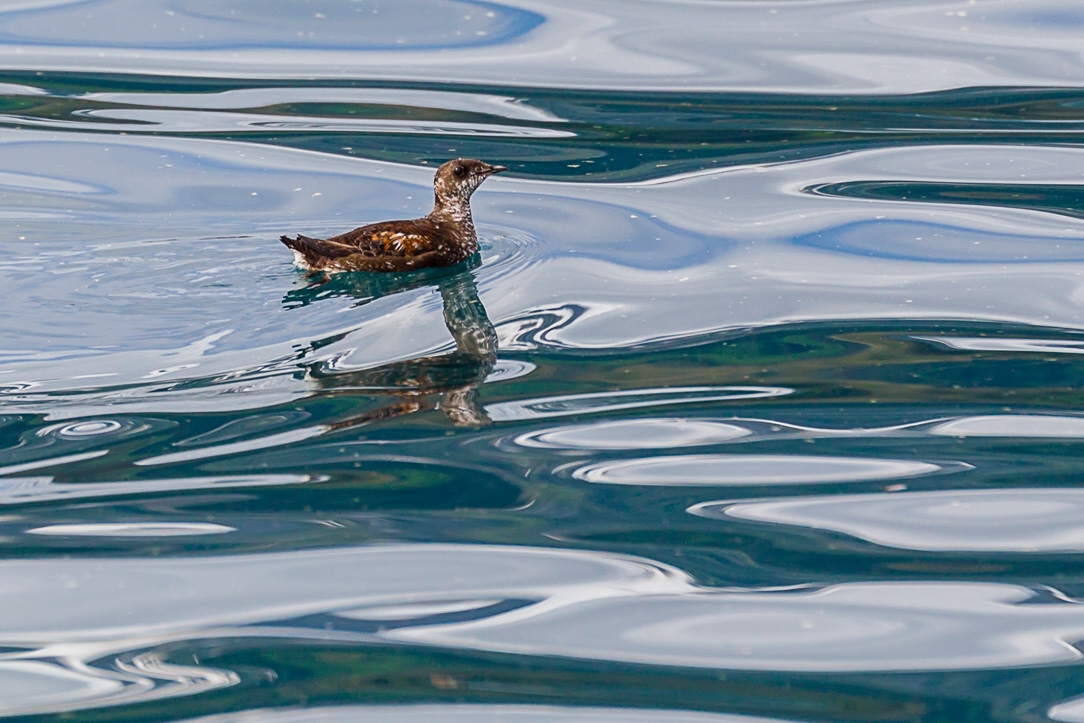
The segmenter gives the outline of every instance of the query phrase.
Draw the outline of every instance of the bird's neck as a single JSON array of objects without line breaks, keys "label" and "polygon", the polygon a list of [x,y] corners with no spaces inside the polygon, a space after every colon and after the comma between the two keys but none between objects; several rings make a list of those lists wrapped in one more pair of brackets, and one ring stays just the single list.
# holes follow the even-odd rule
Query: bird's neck
[{"label": "bird's neck", "polygon": [[437,197],[432,212],[428,215],[431,219],[457,225],[472,238],[476,236],[469,201],[460,198],[444,199]]}]

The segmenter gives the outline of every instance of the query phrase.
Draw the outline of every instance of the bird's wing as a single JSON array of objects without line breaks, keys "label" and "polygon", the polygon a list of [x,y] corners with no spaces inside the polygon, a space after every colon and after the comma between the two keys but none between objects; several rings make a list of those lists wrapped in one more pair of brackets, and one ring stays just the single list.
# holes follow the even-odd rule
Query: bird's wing
[{"label": "bird's wing", "polygon": [[364,226],[332,238],[330,242],[351,248],[351,253],[374,257],[402,257],[419,255],[435,249],[435,241],[441,237],[441,229],[439,225],[427,218],[415,220],[383,222]]}]

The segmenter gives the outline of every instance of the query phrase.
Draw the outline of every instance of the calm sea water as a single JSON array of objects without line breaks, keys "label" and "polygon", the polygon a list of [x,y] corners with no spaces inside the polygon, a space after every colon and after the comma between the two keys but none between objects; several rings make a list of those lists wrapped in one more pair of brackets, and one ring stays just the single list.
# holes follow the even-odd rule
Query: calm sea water
[{"label": "calm sea water", "polygon": [[[1084,10],[1065,0],[500,1],[420,0],[25,0],[0,6],[0,715],[38,720],[243,722],[448,721],[739,723],[846,721],[1084,721]],[[295,270],[280,233],[326,234],[429,211],[433,167],[458,155],[510,166],[476,193],[473,206],[483,251],[463,267],[404,275],[341,274],[325,283]]]}]

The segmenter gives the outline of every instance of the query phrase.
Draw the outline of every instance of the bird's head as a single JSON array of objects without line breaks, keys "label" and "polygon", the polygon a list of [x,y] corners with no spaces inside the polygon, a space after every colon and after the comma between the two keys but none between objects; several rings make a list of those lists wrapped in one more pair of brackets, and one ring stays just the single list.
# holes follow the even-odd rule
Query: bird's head
[{"label": "bird's head", "polygon": [[480,160],[459,158],[444,163],[437,170],[434,181],[434,188],[437,207],[452,207],[467,203],[473,193],[484,180],[491,175],[507,170],[504,166],[491,165]]}]

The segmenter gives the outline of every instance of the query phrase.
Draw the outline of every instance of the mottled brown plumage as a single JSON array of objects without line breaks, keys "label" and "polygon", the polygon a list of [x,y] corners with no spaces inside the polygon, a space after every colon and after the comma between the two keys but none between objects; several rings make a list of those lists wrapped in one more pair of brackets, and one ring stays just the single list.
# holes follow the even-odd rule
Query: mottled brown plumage
[{"label": "mottled brown plumage", "polygon": [[371,224],[326,240],[316,239],[300,235],[295,238],[281,236],[281,241],[295,253],[295,264],[302,268],[331,272],[346,271],[400,272],[435,266],[442,267],[458,264],[476,253],[478,246],[469,201],[472,194],[486,177],[508,169],[471,159],[456,159],[439,166],[434,179],[434,208],[427,216],[414,220],[392,221]]}]

